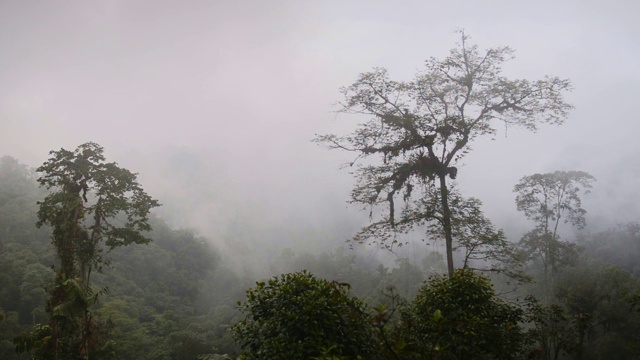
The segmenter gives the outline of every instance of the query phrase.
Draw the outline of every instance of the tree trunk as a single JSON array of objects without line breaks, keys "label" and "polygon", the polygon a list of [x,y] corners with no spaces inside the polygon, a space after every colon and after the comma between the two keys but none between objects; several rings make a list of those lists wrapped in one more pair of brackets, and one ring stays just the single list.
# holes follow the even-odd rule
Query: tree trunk
[{"label": "tree trunk", "polygon": [[451,214],[448,202],[448,198],[449,192],[446,183],[446,174],[442,174],[444,175],[439,175],[440,185],[441,203],[443,212],[442,217],[443,226],[445,235],[446,253],[448,273],[449,276],[452,276],[454,272],[453,253],[452,246],[453,241],[452,236]]}]

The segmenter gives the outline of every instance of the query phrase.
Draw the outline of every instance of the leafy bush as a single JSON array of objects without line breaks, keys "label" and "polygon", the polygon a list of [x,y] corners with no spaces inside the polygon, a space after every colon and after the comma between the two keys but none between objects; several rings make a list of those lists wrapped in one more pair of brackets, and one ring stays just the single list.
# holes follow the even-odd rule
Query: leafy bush
[{"label": "leafy bush", "polygon": [[414,354],[420,358],[455,359],[516,359],[523,349],[524,337],[519,325],[523,316],[523,311],[519,308],[506,303],[496,298],[489,279],[478,275],[469,270],[456,270],[452,277],[432,277],[419,293],[411,305],[403,311],[401,328],[399,328],[406,342],[404,352]]},{"label": "leafy bush", "polygon": [[361,300],[348,296],[349,285],[337,282],[319,279],[306,271],[276,276],[266,282],[258,282],[256,287],[247,291],[247,301],[238,303],[240,311],[244,314],[244,319],[232,328],[233,335],[245,351],[243,357],[247,359],[301,359],[342,357],[355,358],[370,358],[374,353],[374,338],[370,321],[371,317],[365,304]]}]

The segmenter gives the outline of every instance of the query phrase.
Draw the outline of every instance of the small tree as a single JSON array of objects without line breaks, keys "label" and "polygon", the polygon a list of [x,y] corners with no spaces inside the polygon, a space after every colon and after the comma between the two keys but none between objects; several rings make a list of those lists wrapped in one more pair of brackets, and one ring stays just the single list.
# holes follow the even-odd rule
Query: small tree
[{"label": "small tree", "polygon": [[100,326],[89,309],[105,290],[93,291],[90,280],[92,270],[100,270],[104,262],[101,254],[103,245],[109,249],[134,243],[143,244],[151,241],[142,234],[151,229],[148,220],[149,211],[160,204],[146,194],[136,180],[137,175],[112,163],[105,162],[102,147],[94,143],[84,143],[74,151],[62,150],[49,152],[53,156],[36,170],[43,175],[38,180],[40,185],[51,191],[39,205],[37,226],[49,225],[53,232],[52,241],[60,263],[56,269],[54,286],[49,291],[50,296],[46,305],[50,318],[49,327],[37,326],[35,333],[16,339],[17,350],[28,350],[32,347],[39,347],[37,356],[44,358],[65,359],[87,359],[100,343]]},{"label": "small tree", "polygon": [[247,300],[238,305],[245,318],[232,328],[234,336],[244,350],[244,359],[310,359],[322,356],[338,356],[370,358],[374,353],[373,328],[370,324],[370,316],[364,303],[356,298],[349,297],[347,284],[319,279],[305,271],[273,277],[266,282],[258,282],[256,287],[247,291]]},{"label": "small tree", "polygon": [[548,296],[549,286],[549,278],[555,275],[560,262],[569,258],[575,251],[575,245],[560,240],[558,230],[561,223],[568,223],[579,229],[584,228],[586,211],[582,207],[580,193],[587,194],[596,178],[585,172],[579,171],[557,171],[553,173],[537,174],[523,177],[515,187],[517,210],[524,212],[525,216],[536,223],[536,227],[522,238],[521,244],[530,258],[538,258],[543,262],[545,291]]},{"label": "small tree", "polygon": [[[345,99],[341,111],[350,114],[364,114],[373,118],[360,126],[351,134],[340,136],[332,134],[317,137],[315,141],[325,144],[330,148],[355,152],[358,156],[350,165],[358,164],[355,174],[357,183],[351,194],[351,202],[373,208],[379,206],[386,207],[387,211],[360,232],[353,240],[360,242],[371,240],[390,246],[398,242],[396,235],[408,231],[421,224],[435,221],[442,229],[446,246],[446,256],[449,275],[453,275],[454,223],[449,186],[447,178],[455,179],[458,173],[456,163],[470,151],[470,144],[477,138],[495,135],[497,124],[522,126],[534,132],[541,123],[562,124],[571,106],[563,100],[563,93],[570,88],[569,80],[551,77],[536,81],[508,79],[501,74],[503,63],[513,58],[513,51],[507,47],[494,48],[481,52],[476,45],[469,44],[469,37],[461,31],[461,43],[443,60],[432,58],[426,61],[426,69],[409,82],[391,80],[385,69],[379,68],[359,76],[355,83],[342,89]],[[400,216],[396,217],[396,202],[399,195],[405,201],[405,208]],[[356,160],[371,157],[379,158],[364,164]]]}]

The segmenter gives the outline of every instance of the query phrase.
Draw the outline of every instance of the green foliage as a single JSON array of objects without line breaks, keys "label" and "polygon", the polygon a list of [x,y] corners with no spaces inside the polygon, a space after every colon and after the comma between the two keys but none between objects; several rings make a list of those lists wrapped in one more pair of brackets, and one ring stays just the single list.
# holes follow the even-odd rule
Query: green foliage
[{"label": "green foliage", "polygon": [[564,269],[557,277],[554,286],[555,304],[542,304],[532,297],[527,297],[527,317],[532,326],[527,335],[532,341],[531,352],[544,359],[561,359],[567,357],[581,359],[600,359],[604,358],[629,359],[637,357],[640,352],[636,334],[640,332],[640,314],[633,311],[634,294],[640,289],[640,281],[628,272],[615,266],[602,264],[592,259],[582,258],[578,265]]},{"label": "green foliage", "polygon": [[527,331],[527,335],[530,345],[529,353],[532,357],[550,360],[556,360],[564,356],[568,356],[575,352],[578,345],[578,334],[573,322],[570,321],[569,316],[563,307],[555,304],[547,305],[543,305],[535,297],[529,296],[526,299],[526,314],[527,322],[531,323],[532,327]]},{"label": "green foliage", "polygon": [[[100,301],[92,306],[93,319],[101,319],[98,330],[104,341],[92,353],[92,358],[147,359],[194,359],[200,354],[223,353],[235,354],[239,349],[227,330],[239,315],[233,304],[243,293],[242,283],[230,270],[218,267],[220,258],[205,240],[186,230],[173,230],[160,220],[151,217],[148,222],[154,229],[144,236],[155,240],[146,246],[118,247],[103,255],[105,262],[110,264],[109,271],[92,273],[92,289],[109,288],[109,292],[100,296]],[[56,264],[55,253],[50,244],[50,227],[44,226],[37,230],[33,225],[37,220],[36,201],[47,195],[37,185],[35,172],[11,158],[0,158],[0,282],[0,306],[6,315],[4,322],[0,324],[0,359],[15,360],[26,358],[27,354],[16,354],[13,339],[17,340],[24,350],[31,349],[31,356],[43,358],[52,356],[44,342],[50,340],[51,328],[43,305],[48,294],[45,289],[52,289],[55,274],[50,265]],[[91,300],[93,296],[79,292],[80,298]],[[121,224],[123,217],[118,216],[114,224]],[[96,198],[88,195],[88,201],[92,204]],[[72,310],[74,301],[69,301],[68,310]]]},{"label": "green foliage", "polygon": [[103,154],[103,148],[93,142],[80,145],[75,151],[60,150],[50,152],[51,158],[36,170],[43,175],[36,181],[50,192],[39,204],[37,226],[49,225],[52,229],[52,240],[59,262],[55,278],[46,307],[50,317],[49,326],[50,332],[44,340],[38,326],[33,332],[16,339],[17,351],[30,351],[32,346],[36,346],[36,358],[86,358],[109,354],[104,351],[109,342],[103,339],[103,328],[92,314],[91,309],[103,291],[93,293],[90,281],[92,269],[100,270],[104,262],[101,255],[103,243],[110,249],[132,243],[146,243],[150,241],[141,232],[151,230],[147,217],[151,209],[160,204],[146,194],[137,182],[135,174],[119,167],[114,163],[106,163]]},{"label": "green foliage", "polygon": [[52,269],[36,262],[28,265],[25,269],[19,289],[20,293],[21,311],[24,313],[30,311],[32,319],[32,324],[35,325],[38,320],[44,320],[44,312],[43,306],[47,297],[47,289],[52,285],[54,273]]},{"label": "green foliage", "polygon": [[95,278],[96,284],[109,286],[109,292],[101,300],[102,306],[97,309],[97,314],[111,325],[110,338],[117,343],[117,354],[119,358],[146,359],[195,359],[197,355],[215,353],[233,353],[238,351],[238,347],[227,333],[228,328],[238,314],[233,307],[234,302],[242,293],[240,282],[224,269],[218,267],[219,257],[204,240],[185,230],[173,230],[160,221],[152,219],[153,230],[150,235],[155,240],[147,246],[116,249],[109,254],[113,269],[105,274],[98,274]]},{"label": "green foliage", "polygon": [[[149,210],[160,205],[146,193],[136,181],[137,175],[112,163],[106,163],[103,154],[103,148],[93,142],[80,145],[74,152],[63,149],[51,152],[52,157],[36,170],[44,175],[37,179],[41,186],[54,191],[39,203],[38,226],[49,223],[54,229],[54,242],[63,240],[55,239],[56,233],[63,231],[87,232],[89,239],[83,238],[81,234],[75,234],[78,242],[74,244],[80,257],[90,257],[96,254],[84,254],[79,250],[87,247],[82,243],[88,241],[92,243],[87,252],[95,251],[96,241],[103,241],[110,249],[132,243],[146,243],[150,241],[141,234],[151,229],[148,223]],[[124,221],[113,222],[107,220],[122,216]],[[81,222],[90,217],[90,222],[87,226]],[[75,229],[76,225],[82,229]],[[92,202],[88,203],[91,196]]]},{"label": "green foliage", "polygon": [[630,358],[635,354],[640,354],[640,346],[637,341],[637,335],[640,331],[640,314],[633,312],[633,295],[640,290],[640,281],[627,271],[615,266],[601,264],[595,261],[585,260],[578,266],[567,269],[558,277],[554,290],[556,298],[565,309],[577,334],[574,356],[588,359],[596,359],[591,354],[607,354],[613,358]]},{"label": "green foliage", "polygon": [[355,358],[359,356],[366,358],[373,354],[374,349],[373,344],[372,329],[369,324],[370,318],[367,308],[360,300],[349,297],[347,284],[319,279],[305,271],[273,277],[266,282],[258,282],[254,288],[247,291],[247,301],[238,304],[245,318],[233,327],[234,336],[245,351],[244,359],[308,359],[316,357],[329,358],[334,356]]},{"label": "green foliage", "polygon": [[35,324],[31,332],[16,336],[13,340],[15,347],[15,353],[21,353],[28,352],[36,348],[36,353],[29,357],[36,359],[41,358],[49,359],[47,358],[54,358],[53,354],[47,353],[46,349],[51,339],[51,328],[49,325]]},{"label": "green foliage", "polygon": [[456,359],[516,359],[521,354],[524,344],[524,337],[519,323],[523,320],[523,312],[520,308],[504,302],[496,298],[490,281],[486,278],[475,274],[469,270],[459,269],[450,277],[432,277],[422,289],[409,307],[402,313],[402,323],[399,329],[407,344],[402,350],[419,358]]},{"label": "green foliage", "polygon": [[[91,316],[102,339],[92,351],[92,358],[147,359],[212,359],[236,358],[240,350],[228,328],[248,318],[246,313],[240,314],[234,305],[252,279],[238,277],[231,269],[220,266],[220,257],[204,239],[187,230],[174,230],[158,219],[151,217],[148,223],[154,230],[143,235],[154,240],[145,246],[118,247],[101,255],[110,270],[92,274],[91,289],[110,288],[90,310]],[[600,261],[576,257],[574,262],[561,268],[554,280],[552,306],[529,299],[526,310],[528,357],[545,359],[558,358],[609,359],[634,359],[640,354],[636,334],[640,333],[640,296],[637,260],[638,224],[629,224],[583,237],[580,245],[585,247],[585,254]],[[467,296],[476,304],[484,303],[480,296],[463,294],[464,286],[446,301],[437,302],[438,295],[429,298],[437,304],[419,315],[417,303],[431,283],[420,289],[425,274],[441,271],[445,260],[439,252],[430,254],[420,267],[402,258],[393,266],[385,267],[372,258],[359,256],[340,248],[328,253],[294,253],[288,249],[271,264],[273,272],[292,272],[306,268],[318,276],[352,284],[349,294],[355,294],[375,306],[366,320],[352,326],[371,350],[362,359],[426,359],[454,357],[452,341],[474,340],[473,335],[460,335],[471,321],[454,321],[444,308],[443,303],[457,303],[464,311]],[[30,355],[39,358],[53,358],[47,343],[51,341],[51,327],[42,305],[55,277],[50,265],[58,263],[50,243],[49,227],[35,228],[37,208],[35,201],[47,195],[37,185],[34,171],[10,158],[2,158],[0,162],[0,304],[5,319],[0,324],[0,359],[22,360],[29,355],[15,353],[16,345],[32,349]],[[96,298],[86,291],[77,278],[59,283],[69,305],[58,307],[56,313],[70,315]],[[313,342],[318,350],[312,359],[354,359],[358,357],[340,353],[341,344]],[[464,210],[470,226],[483,226],[482,219],[470,204],[451,208]],[[482,243],[490,232],[477,232],[483,236],[467,237],[470,248]],[[523,353],[514,346],[508,349],[505,344],[503,358]],[[86,206],[94,204],[97,197],[88,194]],[[484,316],[479,306],[467,311]],[[418,328],[430,330],[429,336],[419,335]],[[121,224],[126,216],[120,213],[115,224]],[[471,233],[462,222],[459,231]],[[65,345],[73,355],[73,341]],[[492,357],[475,353],[470,358]],[[89,215],[82,226],[91,225]],[[347,287],[333,284],[346,293]],[[299,300],[310,298],[300,293]],[[421,295],[411,302],[419,289]],[[284,299],[272,304],[285,304]],[[326,304],[337,306],[327,299]],[[621,266],[623,271],[609,264]]]},{"label": "green foliage", "polygon": [[105,288],[95,293],[91,286],[83,286],[74,279],[67,279],[61,283],[61,284],[66,295],[65,301],[59,304],[52,309],[53,315],[71,318],[83,316],[86,309],[97,303],[98,297],[106,293],[107,289]]}]

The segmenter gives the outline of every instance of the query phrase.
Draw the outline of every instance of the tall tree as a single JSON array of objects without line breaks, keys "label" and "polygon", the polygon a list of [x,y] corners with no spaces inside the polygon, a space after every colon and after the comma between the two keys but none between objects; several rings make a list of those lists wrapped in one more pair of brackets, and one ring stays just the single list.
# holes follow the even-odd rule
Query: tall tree
[{"label": "tall tree", "polygon": [[[50,319],[48,340],[41,342],[40,355],[57,359],[87,359],[99,342],[99,327],[89,308],[103,291],[94,291],[91,287],[91,270],[100,270],[104,262],[101,255],[105,245],[108,250],[133,243],[143,244],[151,241],[142,234],[152,228],[148,223],[148,215],[151,209],[160,204],[145,192],[136,180],[137,175],[113,163],[105,162],[102,146],[90,142],[81,145],[74,151],[62,150],[49,152],[53,156],[36,170],[42,175],[37,181],[50,192],[39,205],[37,226],[49,225],[52,229],[52,242],[59,260],[47,307]],[[17,348],[24,350],[37,342],[27,337],[18,340]]]},{"label": "tall tree", "polygon": [[535,228],[524,236],[520,242],[531,259],[537,257],[543,262],[545,291],[548,296],[549,286],[549,278],[554,276],[557,270],[558,262],[563,259],[563,254],[570,253],[573,246],[569,243],[561,241],[558,231],[561,223],[567,223],[581,230],[586,224],[585,217],[586,211],[582,207],[580,196],[589,192],[595,179],[592,175],[582,171],[557,171],[552,173],[536,174],[523,177],[515,186],[517,209],[523,212],[527,218],[537,223]]},{"label": "tall tree", "polygon": [[[453,223],[448,178],[455,179],[458,173],[456,163],[470,151],[470,144],[477,138],[495,135],[498,124],[521,126],[534,132],[541,123],[562,124],[571,106],[564,101],[563,93],[571,88],[569,80],[556,77],[546,77],[541,80],[508,79],[502,75],[502,64],[513,58],[513,51],[508,47],[500,47],[482,51],[475,45],[469,44],[469,37],[460,31],[461,40],[445,59],[427,59],[425,69],[417,74],[414,80],[408,82],[391,80],[386,70],[381,67],[360,75],[355,83],[341,90],[345,98],[341,111],[350,114],[363,114],[372,117],[369,121],[360,124],[353,133],[341,136],[333,134],[317,136],[315,140],[332,148],[355,152],[358,156],[350,165],[358,164],[355,173],[357,184],[351,193],[351,201],[372,208],[381,206],[387,210],[355,237],[355,241],[364,242],[373,239],[391,247],[397,241],[396,234],[408,231],[421,224],[435,222],[441,226],[446,245],[446,255],[449,275],[453,275]],[[396,201],[399,196],[403,197],[405,206],[398,220],[395,215]],[[373,158],[363,163],[359,159]]]}]

